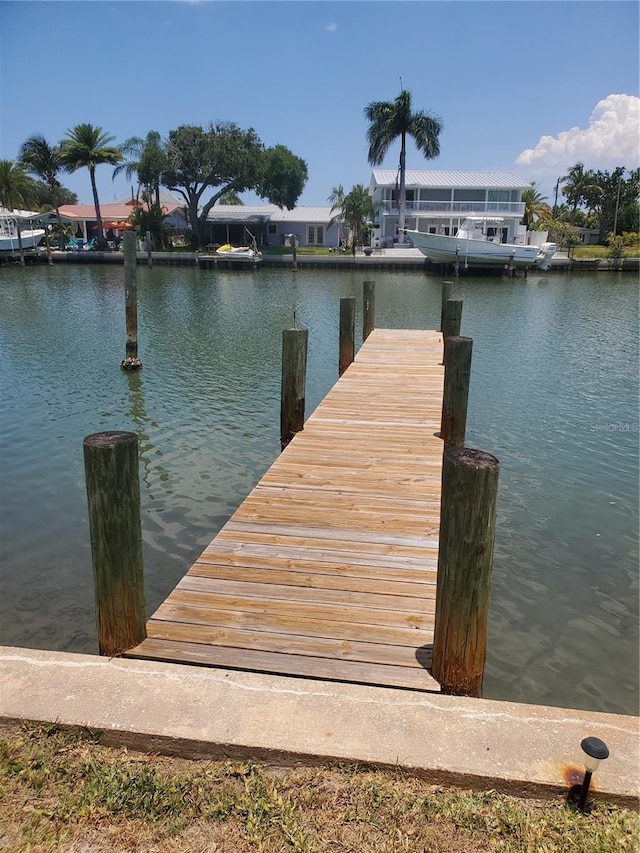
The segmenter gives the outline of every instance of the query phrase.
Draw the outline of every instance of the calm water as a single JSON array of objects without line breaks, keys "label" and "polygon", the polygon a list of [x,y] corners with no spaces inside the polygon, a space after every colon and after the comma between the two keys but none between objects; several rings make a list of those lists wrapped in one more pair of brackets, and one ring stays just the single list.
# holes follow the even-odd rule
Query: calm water
[{"label": "calm water", "polygon": [[[121,267],[0,268],[0,373],[2,380],[0,531],[0,644],[95,652],[92,577],[81,442],[86,434],[109,429],[134,430],[140,437],[147,607],[153,611],[279,453],[280,332],[296,318],[309,328],[308,413],[314,409],[337,378],[337,321],[340,296],[355,295],[360,311],[363,274],[315,271],[231,272],[139,268],[139,338],[143,372],[130,376],[119,371],[125,340]],[[636,275],[602,273],[597,276],[537,275],[511,281],[485,278],[461,280],[455,292],[464,299],[463,333],[475,338],[468,443],[496,454],[502,463],[485,697],[630,713],[638,712],[638,292]],[[434,328],[439,320],[440,278],[414,273],[376,272],[376,325],[391,328]]]}]

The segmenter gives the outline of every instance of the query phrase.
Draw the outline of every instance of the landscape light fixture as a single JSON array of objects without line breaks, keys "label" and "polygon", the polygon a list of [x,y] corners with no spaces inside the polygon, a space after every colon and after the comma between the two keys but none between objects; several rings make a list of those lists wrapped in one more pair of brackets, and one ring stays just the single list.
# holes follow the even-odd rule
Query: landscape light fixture
[{"label": "landscape light fixture", "polygon": [[592,775],[597,769],[601,761],[609,758],[609,751],[605,743],[597,737],[587,737],[581,741],[581,747],[584,753],[585,774],[580,793],[577,806],[579,811],[584,812]]}]

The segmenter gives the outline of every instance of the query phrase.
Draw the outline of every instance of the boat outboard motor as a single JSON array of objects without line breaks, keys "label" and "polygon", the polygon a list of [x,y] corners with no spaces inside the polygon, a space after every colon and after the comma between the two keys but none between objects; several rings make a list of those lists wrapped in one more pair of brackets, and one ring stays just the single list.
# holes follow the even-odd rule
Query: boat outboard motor
[{"label": "boat outboard motor", "polygon": [[548,269],[552,258],[555,253],[557,248],[555,243],[547,242],[540,247],[539,255],[543,255],[543,259],[539,265],[538,268],[543,271]]}]

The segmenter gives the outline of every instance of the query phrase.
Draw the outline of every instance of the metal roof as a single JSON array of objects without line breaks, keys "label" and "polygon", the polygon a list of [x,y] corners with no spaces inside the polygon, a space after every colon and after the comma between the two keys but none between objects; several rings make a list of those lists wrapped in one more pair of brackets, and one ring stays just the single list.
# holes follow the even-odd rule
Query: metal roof
[{"label": "metal roof", "polygon": [[323,207],[296,207],[291,210],[282,209],[275,205],[264,204],[266,205],[215,205],[209,212],[207,219],[214,222],[254,222],[262,220],[274,223],[284,223],[288,222],[328,224],[333,215],[329,206]]},{"label": "metal roof", "polygon": [[[476,188],[517,189],[530,187],[529,183],[511,171],[496,171],[492,170],[470,171],[413,170],[407,170],[405,179],[407,187],[454,188]],[[381,169],[374,169],[372,175],[372,182],[379,186],[395,186],[398,175],[397,170]]]}]

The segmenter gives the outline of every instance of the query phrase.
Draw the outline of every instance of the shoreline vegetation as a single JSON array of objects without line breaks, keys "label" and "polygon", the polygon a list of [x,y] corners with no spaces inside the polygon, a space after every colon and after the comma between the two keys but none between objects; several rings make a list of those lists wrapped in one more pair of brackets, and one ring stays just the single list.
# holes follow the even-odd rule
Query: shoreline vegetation
[{"label": "shoreline vegetation", "polygon": [[100,733],[59,726],[0,722],[0,850],[4,853],[70,853],[74,851],[109,853],[244,853],[250,851],[385,853],[398,850],[447,853],[589,851],[593,853],[633,853],[640,845],[640,818],[635,811],[599,802],[595,791],[589,811],[583,815],[566,805],[564,794],[550,800],[528,799],[486,791],[472,791],[430,784],[402,772],[336,765],[291,768],[258,763],[184,759],[138,753],[100,745]]}]

